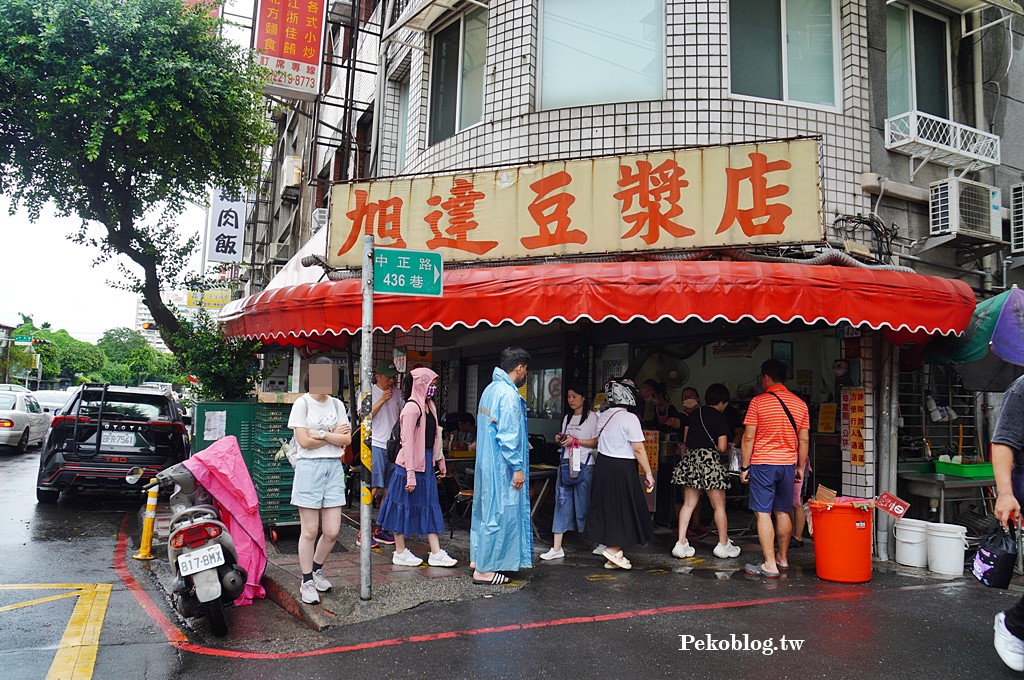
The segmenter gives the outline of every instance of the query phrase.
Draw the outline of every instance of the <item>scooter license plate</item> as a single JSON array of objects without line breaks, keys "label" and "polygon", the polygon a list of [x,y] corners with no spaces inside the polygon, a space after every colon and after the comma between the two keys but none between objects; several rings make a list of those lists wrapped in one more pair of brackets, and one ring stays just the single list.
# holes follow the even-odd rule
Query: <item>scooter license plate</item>
[{"label": "scooter license plate", "polygon": [[215,543],[184,554],[179,555],[177,559],[180,575],[185,576],[201,571],[219,566],[225,563],[225,559],[221,545]]}]

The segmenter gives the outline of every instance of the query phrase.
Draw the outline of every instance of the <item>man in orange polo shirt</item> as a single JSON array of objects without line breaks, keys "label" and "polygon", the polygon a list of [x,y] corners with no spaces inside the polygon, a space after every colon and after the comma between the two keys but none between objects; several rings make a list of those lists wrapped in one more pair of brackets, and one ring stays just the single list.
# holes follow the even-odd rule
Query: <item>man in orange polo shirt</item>
[{"label": "man in orange polo shirt", "polygon": [[[749,508],[756,513],[758,536],[765,560],[761,565],[747,564],[745,570],[748,574],[777,579],[789,567],[787,555],[792,529],[790,514],[795,482],[802,480],[804,466],[807,459],[810,423],[808,409],[803,400],[785,388],[786,365],[776,360],[767,360],[761,366],[761,386],[765,392],[752,399],[745,417],[742,450],[741,482],[749,485]],[[775,549],[776,532],[779,540],[778,558]],[[773,511],[776,519],[776,526],[772,521]]]}]

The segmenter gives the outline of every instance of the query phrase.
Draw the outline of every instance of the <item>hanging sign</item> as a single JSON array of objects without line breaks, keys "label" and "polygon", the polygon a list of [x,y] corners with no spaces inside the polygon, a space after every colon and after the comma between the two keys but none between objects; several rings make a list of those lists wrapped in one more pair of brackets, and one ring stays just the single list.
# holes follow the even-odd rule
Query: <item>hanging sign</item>
[{"label": "hanging sign", "polygon": [[841,420],[842,424],[841,443],[844,459],[848,458],[852,466],[865,466],[865,449],[863,431],[865,423],[865,396],[864,389],[844,389],[841,398]]},{"label": "hanging sign", "polygon": [[209,230],[208,228],[207,262],[220,262],[237,263],[242,262],[244,242],[244,226],[246,206],[245,198],[233,197],[220,190],[215,190],[211,204]]},{"label": "hanging sign", "polygon": [[327,0],[260,0],[257,15],[255,48],[259,54],[260,64],[270,70],[270,83],[264,88],[264,92],[286,98],[310,101],[316,98],[320,88],[325,17]]}]

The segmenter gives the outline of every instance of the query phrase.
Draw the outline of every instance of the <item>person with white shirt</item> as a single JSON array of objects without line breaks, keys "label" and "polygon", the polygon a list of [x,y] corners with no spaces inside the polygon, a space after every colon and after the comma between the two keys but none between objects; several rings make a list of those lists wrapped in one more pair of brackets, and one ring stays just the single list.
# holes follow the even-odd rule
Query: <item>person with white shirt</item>
[{"label": "person with white shirt", "polygon": [[604,566],[608,569],[631,569],[632,565],[623,552],[622,546],[643,545],[653,540],[654,534],[650,516],[637,473],[637,464],[644,471],[646,492],[653,491],[654,479],[644,445],[645,440],[639,418],[629,410],[637,404],[638,393],[632,381],[627,379],[612,379],[605,386],[605,400],[598,421],[598,457],[595,465],[591,492],[592,498],[586,524],[587,539],[605,546],[601,553],[607,561]]},{"label": "person with white shirt", "polygon": [[[338,377],[337,368],[329,358],[321,357],[313,362],[303,379],[303,387],[308,392],[293,403],[287,426],[294,431],[295,445],[288,458],[295,468],[291,498],[291,504],[298,507],[301,529],[298,545],[299,562],[302,574],[300,593],[303,602],[310,604],[320,603],[319,593],[329,591],[332,585],[323,575],[323,565],[334,546],[340,530],[342,506],[346,500],[344,467],[341,461],[343,447],[351,443],[351,430],[347,410],[342,402],[331,395],[337,391]],[[317,542],[318,529],[322,534]]]},{"label": "person with white shirt", "polygon": [[[566,401],[567,409],[562,421],[561,431],[556,437],[556,442],[563,447],[563,466],[569,465],[570,475],[582,476],[581,480],[571,486],[563,484],[561,469],[556,480],[556,501],[552,528],[553,534],[553,544],[551,549],[539,556],[543,560],[562,559],[565,555],[562,545],[564,533],[571,530],[583,533],[585,529],[585,519],[589,507],[594,465],[596,461],[596,452],[598,425],[598,415],[591,412],[586,390],[581,385],[572,385],[566,391]],[[578,444],[578,460],[572,460],[574,438]]]}]

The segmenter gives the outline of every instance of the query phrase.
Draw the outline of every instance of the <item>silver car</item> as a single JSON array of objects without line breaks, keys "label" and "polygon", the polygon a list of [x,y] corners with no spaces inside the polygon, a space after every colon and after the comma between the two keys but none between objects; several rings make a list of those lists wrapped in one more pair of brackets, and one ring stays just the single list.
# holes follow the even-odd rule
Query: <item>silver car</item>
[{"label": "silver car", "polygon": [[0,391],[0,446],[15,446],[20,453],[26,452],[31,445],[42,444],[53,417],[45,412],[30,392],[6,392]]},{"label": "silver car", "polygon": [[71,391],[48,390],[36,390],[31,393],[45,412],[55,415],[57,410],[62,409],[72,395]]}]

